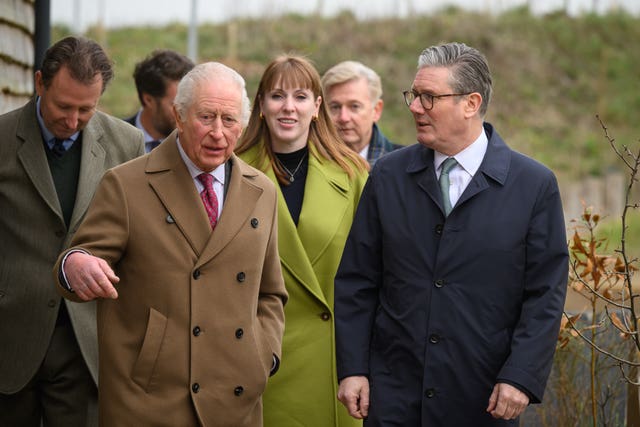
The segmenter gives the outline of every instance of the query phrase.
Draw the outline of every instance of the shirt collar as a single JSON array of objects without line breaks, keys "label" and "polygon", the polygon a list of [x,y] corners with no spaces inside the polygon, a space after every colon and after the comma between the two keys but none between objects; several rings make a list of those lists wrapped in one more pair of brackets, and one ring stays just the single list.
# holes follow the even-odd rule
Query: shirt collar
[{"label": "shirt collar", "polygon": [[[481,164],[485,155],[488,145],[488,138],[483,128],[476,140],[462,151],[453,156],[461,167],[472,176],[475,175]],[[437,171],[446,158],[451,157],[436,151],[434,151],[434,165]]]},{"label": "shirt collar", "polygon": [[147,132],[147,131],[144,127],[141,122],[141,117],[142,109],[140,109],[136,115],[135,122],[135,126],[143,132],[145,143],[148,142],[152,142],[156,140]]},{"label": "shirt collar", "polygon": [[[198,168],[188,156],[182,147],[179,141],[179,137],[176,135],[176,142],[180,155],[193,179],[196,180],[198,175],[204,172]],[[209,172],[214,178],[216,180],[224,186],[225,180],[225,164],[223,163],[215,169],[213,171]]]}]

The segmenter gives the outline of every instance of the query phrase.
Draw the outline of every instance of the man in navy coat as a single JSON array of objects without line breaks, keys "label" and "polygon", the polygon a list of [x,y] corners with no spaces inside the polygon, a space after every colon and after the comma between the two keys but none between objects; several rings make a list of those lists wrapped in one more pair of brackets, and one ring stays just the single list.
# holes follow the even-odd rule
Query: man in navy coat
[{"label": "man in navy coat", "polygon": [[365,426],[489,426],[518,425],[518,418],[529,403],[540,403],[552,363],[566,291],[568,268],[568,252],[560,194],[554,173],[539,163],[510,149],[484,117],[491,97],[492,79],[485,57],[475,49],[457,42],[428,48],[419,57],[418,70],[411,88],[403,94],[415,120],[418,144],[388,154],[376,163],[364,190],[336,278],[335,301],[338,376],[341,382],[338,397],[354,418],[365,418]]}]

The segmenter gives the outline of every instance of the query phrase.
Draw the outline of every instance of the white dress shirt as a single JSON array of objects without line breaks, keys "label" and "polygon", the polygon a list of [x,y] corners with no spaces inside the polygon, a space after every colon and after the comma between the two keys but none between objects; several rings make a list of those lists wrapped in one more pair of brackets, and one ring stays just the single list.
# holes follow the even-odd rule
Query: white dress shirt
[{"label": "white dress shirt", "polygon": [[[225,164],[223,163],[215,169],[208,173],[214,177],[213,186],[218,202],[218,220],[223,209],[224,197],[224,185],[226,177],[225,174]],[[177,136],[176,142],[180,155],[185,163],[197,189],[198,193],[204,190],[204,186],[197,177],[199,175],[204,172],[197,167],[186,154],[179,142],[179,138]]]},{"label": "white dress shirt", "polygon": [[[470,145],[460,152],[453,156],[458,163],[449,171],[450,186],[449,190],[451,205],[453,208],[479,168],[485,155],[488,144],[488,139],[483,129],[477,139]],[[440,176],[442,163],[450,156],[434,151],[434,165],[438,180]]]}]

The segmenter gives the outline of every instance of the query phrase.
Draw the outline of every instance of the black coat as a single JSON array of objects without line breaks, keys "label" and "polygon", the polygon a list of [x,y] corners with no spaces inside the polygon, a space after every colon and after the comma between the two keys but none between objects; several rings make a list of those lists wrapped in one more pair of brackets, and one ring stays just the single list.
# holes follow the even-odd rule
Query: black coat
[{"label": "black coat", "polygon": [[491,125],[485,124],[489,144],[482,164],[446,220],[433,164],[434,152],[418,144],[390,153],[378,161],[364,190],[336,279],[335,302],[338,374],[340,378],[353,375],[367,375],[370,381],[371,401],[367,426],[484,426],[517,425],[517,421],[496,421],[485,410],[496,382],[507,382],[527,392],[533,404],[541,400],[552,363],[567,286],[568,255],[562,207],[556,179],[550,170],[531,159],[509,149]]}]

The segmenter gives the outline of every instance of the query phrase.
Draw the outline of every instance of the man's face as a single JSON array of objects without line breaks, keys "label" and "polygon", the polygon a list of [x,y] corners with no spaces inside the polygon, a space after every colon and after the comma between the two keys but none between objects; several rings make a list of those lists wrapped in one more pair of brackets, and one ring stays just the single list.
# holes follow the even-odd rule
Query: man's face
[{"label": "man's face", "polygon": [[173,112],[173,102],[176,94],[179,81],[169,81],[167,84],[164,96],[160,97],[154,97],[148,94],[144,94],[145,104],[145,109],[149,109],[150,112],[151,124],[158,134],[159,133],[164,138],[168,136],[176,127],[176,121]]},{"label": "man's face", "polygon": [[53,78],[49,87],[45,88],[41,72],[37,71],[35,75],[36,92],[41,99],[40,104],[40,111],[46,128],[58,138],[65,139],[84,128],[95,112],[102,92],[102,76],[98,73],[91,84],[86,85],[74,79],[70,74],[67,67],[63,66]]},{"label": "man's face", "polygon": [[329,87],[325,94],[331,117],[343,141],[355,151],[359,152],[370,143],[373,125],[380,118],[383,107],[383,101],[379,100],[374,104],[370,96],[370,92],[365,78],[359,78]]},{"label": "man's face", "polygon": [[209,172],[221,165],[230,157],[233,151],[242,131],[241,117],[242,107],[242,95],[241,90],[236,83],[225,79],[218,79],[212,82],[203,82],[196,88],[192,104],[185,113],[183,121],[174,109],[180,144],[193,163],[204,172]]},{"label": "man's face", "polygon": [[[468,143],[464,136],[468,129],[468,121],[465,117],[468,104],[468,96],[457,97],[452,96],[434,99],[432,110],[426,110],[417,96],[408,108],[413,114],[416,125],[417,141],[427,147],[448,155],[453,155],[458,153],[464,145]],[[428,93],[432,95],[440,95],[454,93],[448,82],[450,72],[448,68],[442,67],[426,67],[420,69],[416,75],[412,87],[417,93]]]}]

